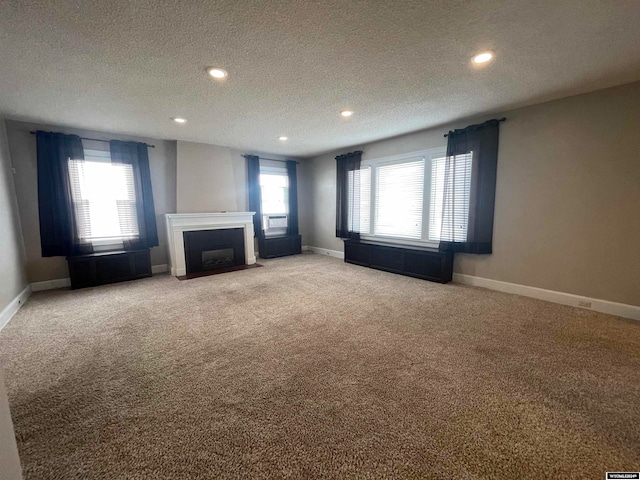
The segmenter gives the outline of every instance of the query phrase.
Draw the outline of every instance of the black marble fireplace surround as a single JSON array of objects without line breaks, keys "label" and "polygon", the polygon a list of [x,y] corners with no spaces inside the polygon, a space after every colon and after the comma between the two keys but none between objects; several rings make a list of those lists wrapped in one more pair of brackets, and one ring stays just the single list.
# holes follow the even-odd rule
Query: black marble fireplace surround
[{"label": "black marble fireplace surround", "polygon": [[187,274],[189,274],[243,265],[245,264],[244,234],[243,228],[232,228],[228,229],[220,229],[189,231],[183,233]]}]

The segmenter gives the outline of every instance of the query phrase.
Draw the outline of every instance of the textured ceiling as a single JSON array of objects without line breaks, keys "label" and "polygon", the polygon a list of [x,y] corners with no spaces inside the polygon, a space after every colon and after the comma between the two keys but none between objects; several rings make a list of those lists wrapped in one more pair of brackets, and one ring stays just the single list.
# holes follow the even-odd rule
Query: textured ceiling
[{"label": "textured ceiling", "polygon": [[[319,1],[285,0],[256,1],[60,0],[4,0],[0,2],[0,111],[10,118],[172,139],[189,140],[302,157],[429,127],[473,115],[492,112],[638,80],[640,76],[640,0],[565,0]],[[471,69],[469,58],[480,50],[495,50],[498,59],[486,69]],[[205,66],[224,66],[231,76],[222,84],[206,76]],[[345,121],[338,112],[348,107],[357,113]],[[188,118],[184,127],[169,120],[176,115]],[[291,137],[287,144],[277,140],[279,134]]]}]

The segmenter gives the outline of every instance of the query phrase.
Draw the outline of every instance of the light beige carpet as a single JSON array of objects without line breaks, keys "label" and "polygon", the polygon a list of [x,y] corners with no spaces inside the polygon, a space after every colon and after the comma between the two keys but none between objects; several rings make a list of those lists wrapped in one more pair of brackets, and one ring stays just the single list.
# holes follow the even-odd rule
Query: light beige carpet
[{"label": "light beige carpet", "polygon": [[451,284],[445,286],[359,267],[317,255],[307,254],[264,262],[266,267],[180,282],[169,275],[93,289],[36,293],[0,334],[0,359],[4,369],[26,479],[347,478],[515,479],[604,478],[606,470],[640,470],[640,323],[517,296]]}]

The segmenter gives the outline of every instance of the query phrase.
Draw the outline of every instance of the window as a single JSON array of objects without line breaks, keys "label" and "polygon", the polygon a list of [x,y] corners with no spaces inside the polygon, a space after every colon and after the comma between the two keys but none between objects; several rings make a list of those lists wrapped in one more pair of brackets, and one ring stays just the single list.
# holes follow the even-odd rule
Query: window
[{"label": "window", "polygon": [[[433,239],[460,242],[466,241],[469,212],[470,196],[470,187],[472,160],[472,153],[462,155],[457,155],[451,159],[451,171],[448,181],[445,186],[445,170],[446,158],[437,158],[432,161],[431,199],[431,208],[429,228],[429,238]],[[448,200],[444,200],[445,190],[447,194]]]},{"label": "window", "polygon": [[266,236],[286,235],[288,223],[288,200],[289,182],[286,168],[280,167],[271,167],[261,166],[260,171],[260,182],[262,203],[263,227]]},{"label": "window", "polygon": [[423,200],[425,159],[421,158],[388,165],[376,166],[375,211],[374,234],[381,236],[390,236],[419,239],[422,235]]},{"label": "window", "polygon": [[348,214],[348,230],[367,234],[365,233],[370,233],[371,195],[370,189],[371,185],[371,168],[368,167],[357,170],[348,172],[348,184],[355,187],[349,191],[348,204],[349,211]]},{"label": "window", "polygon": [[[362,162],[361,170],[349,173],[349,226],[352,231],[359,232],[363,238],[375,238],[392,242],[414,244],[434,244],[442,240],[453,240],[458,241],[466,239],[466,227],[468,219],[472,154],[456,156],[452,160],[452,171],[447,185],[445,185],[445,174],[446,160],[444,147],[420,152]],[[449,193],[455,191],[456,195],[448,195],[448,201],[444,200],[445,190]]]},{"label": "window", "polygon": [[136,239],[139,235],[133,169],[130,164],[112,164],[109,151],[105,151],[85,149],[85,160],[69,159],[69,174],[77,224],[78,235],[81,242],[90,243],[98,247],[113,248],[122,247],[122,240]]}]

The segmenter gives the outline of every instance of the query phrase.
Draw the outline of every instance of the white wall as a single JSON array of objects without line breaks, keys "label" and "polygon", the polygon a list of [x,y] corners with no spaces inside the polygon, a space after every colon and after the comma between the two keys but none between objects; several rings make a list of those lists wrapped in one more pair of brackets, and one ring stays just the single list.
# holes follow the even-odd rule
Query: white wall
[{"label": "white wall", "polygon": [[25,254],[19,216],[11,162],[4,119],[0,117],[0,253],[0,270],[2,278],[0,285],[0,313],[11,302],[15,299],[18,295],[28,284],[25,266]]},{"label": "white wall", "polygon": [[308,193],[312,214],[309,245],[343,251],[343,242],[335,238],[335,214],[336,154],[362,149],[364,160],[447,145],[443,134],[452,128],[459,128],[491,118],[506,116],[508,121],[501,123],[497,179],[493,255],[457,255],[453,272],[589,297],[640,306],[640,213],[640,151],[637,140],[640,129],[640,82],[492,115],[461,121],[435,129],[426,130],[370,144],[343,148],[339,151],[313,158],[310,167],[311,188]]},{"label": "white wall", "polygon": [[[4,119],[0,117],[0,252],[0,270],[2,277],[0,284],[0,312],[9,305],[27,285],[27,278],[25,268],[25,256],[19,219],[17,203]],[[4,480],[17,480],[22,478],[21,469],[2,371],[0,369],[0,477]]]},{"label": "white wall", "polygon": [[18,480],[22,478],[21,467],[11,418],[6,390],[3,376],[0,370],[0,478],[3,480]]}]

